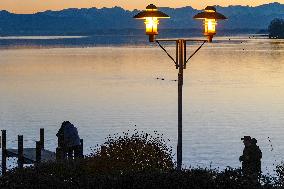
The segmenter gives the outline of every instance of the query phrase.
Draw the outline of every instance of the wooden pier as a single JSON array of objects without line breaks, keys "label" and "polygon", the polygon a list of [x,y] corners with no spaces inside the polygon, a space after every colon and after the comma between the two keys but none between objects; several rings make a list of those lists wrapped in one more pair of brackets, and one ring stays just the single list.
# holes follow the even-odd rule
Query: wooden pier
[{"label": "wooden pier", "polygon": [[[11,149],[7,148],[6,131],[7,130],[2,130],[2,175],[3,173],[4,175],[7,170],[7,158],[12,157],[17,157],[18,159],[18,167],[22,169],[24,164],[36,164],[42,162],[52,161],[66,159],[71,159],[68,156],[67,150],[57,147],[56,150],[57,153],[47,150],[44,147],[44,130],[42,127],[40,130],[40,140],[36,141],[36,145],[35,148],[24,148],[23,139],[23,135],[18,135],[18,148],[16,149]],[[80,157],[83,157],[83,139],[80,140],[81,144],[81,148]]]}]

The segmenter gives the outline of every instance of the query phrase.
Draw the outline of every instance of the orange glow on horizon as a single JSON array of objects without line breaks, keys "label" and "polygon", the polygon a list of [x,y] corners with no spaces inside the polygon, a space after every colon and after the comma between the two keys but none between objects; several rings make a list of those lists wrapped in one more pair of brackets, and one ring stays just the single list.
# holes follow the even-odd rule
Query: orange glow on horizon
[{"label": "orange glow on horizon", "polygon": [[[89,0],[44,0],[0,0],[0,10],[6,10],[10,12],[17,13],[31,13],[40,12],[48,10],[60,10],[70,8],[88,8],[95,7],[99,8],[106,7],[110,8],[116,6],[118,6],[128,10],[138,9],[139,10],[143,10],[148,4],[152,3],[160,7],[167,7],[176,8],[180,7],[191,6],[197,9],[202,9],[208,5],[218,5],[222,6],[237,5],[242,5],[257,6],[263,4],[271,3],[276,1],[266,0],[260,0],[249,2],[246,0],[242,0],[228,1],[222,0],[208,1],[210,0],[204,1],[195,1],[191,2],[183,0],[178,0],[174,1],[170,0],[154,0],[138,1],[138,0],[130,2],[129,0],[97,0],[93,1]],[[278,0],[277,2],[284,4],[284,0]]]}]

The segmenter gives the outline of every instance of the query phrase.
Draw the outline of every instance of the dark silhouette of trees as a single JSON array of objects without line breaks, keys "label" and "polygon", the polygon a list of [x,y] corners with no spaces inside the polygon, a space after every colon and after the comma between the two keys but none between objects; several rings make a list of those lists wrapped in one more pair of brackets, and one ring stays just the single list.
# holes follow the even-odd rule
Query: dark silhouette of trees
[{"label": "dark silhouette of trees", "polygon": [[268,28],[269,34],[269,38],[271,38],[284,39],[284,19],[283,19],[275,18],[277,19],[273,19],[270,24]]}]

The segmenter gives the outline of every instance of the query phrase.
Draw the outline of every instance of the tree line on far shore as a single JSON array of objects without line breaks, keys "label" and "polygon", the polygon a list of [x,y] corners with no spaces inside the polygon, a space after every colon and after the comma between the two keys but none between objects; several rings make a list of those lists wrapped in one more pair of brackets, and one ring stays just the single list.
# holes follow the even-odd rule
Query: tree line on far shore
[{"label": "tree line on far shore", "polygon": [[269,34],[269,38],[284,39],[284,19],[276,18],[272,20],[268,28]]}]

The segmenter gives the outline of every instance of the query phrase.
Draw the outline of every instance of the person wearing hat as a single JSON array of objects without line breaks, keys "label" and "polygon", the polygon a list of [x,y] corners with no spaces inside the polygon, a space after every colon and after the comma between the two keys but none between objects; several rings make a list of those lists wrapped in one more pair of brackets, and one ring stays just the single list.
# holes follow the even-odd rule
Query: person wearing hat
[{"label": "person wearing hat", "polygon": [[243,151],[243,155],[238,159],[242,162],[242,169],[243,175],[257,182],[259,177],[260,177],[261,171],[261,163],[262,153],[258,146],[256,145],[257,141],[254,137],[253,139],[249,136],[244,136],[244,137],[240,139],[243,140],[244,145],[245,147]]}]

